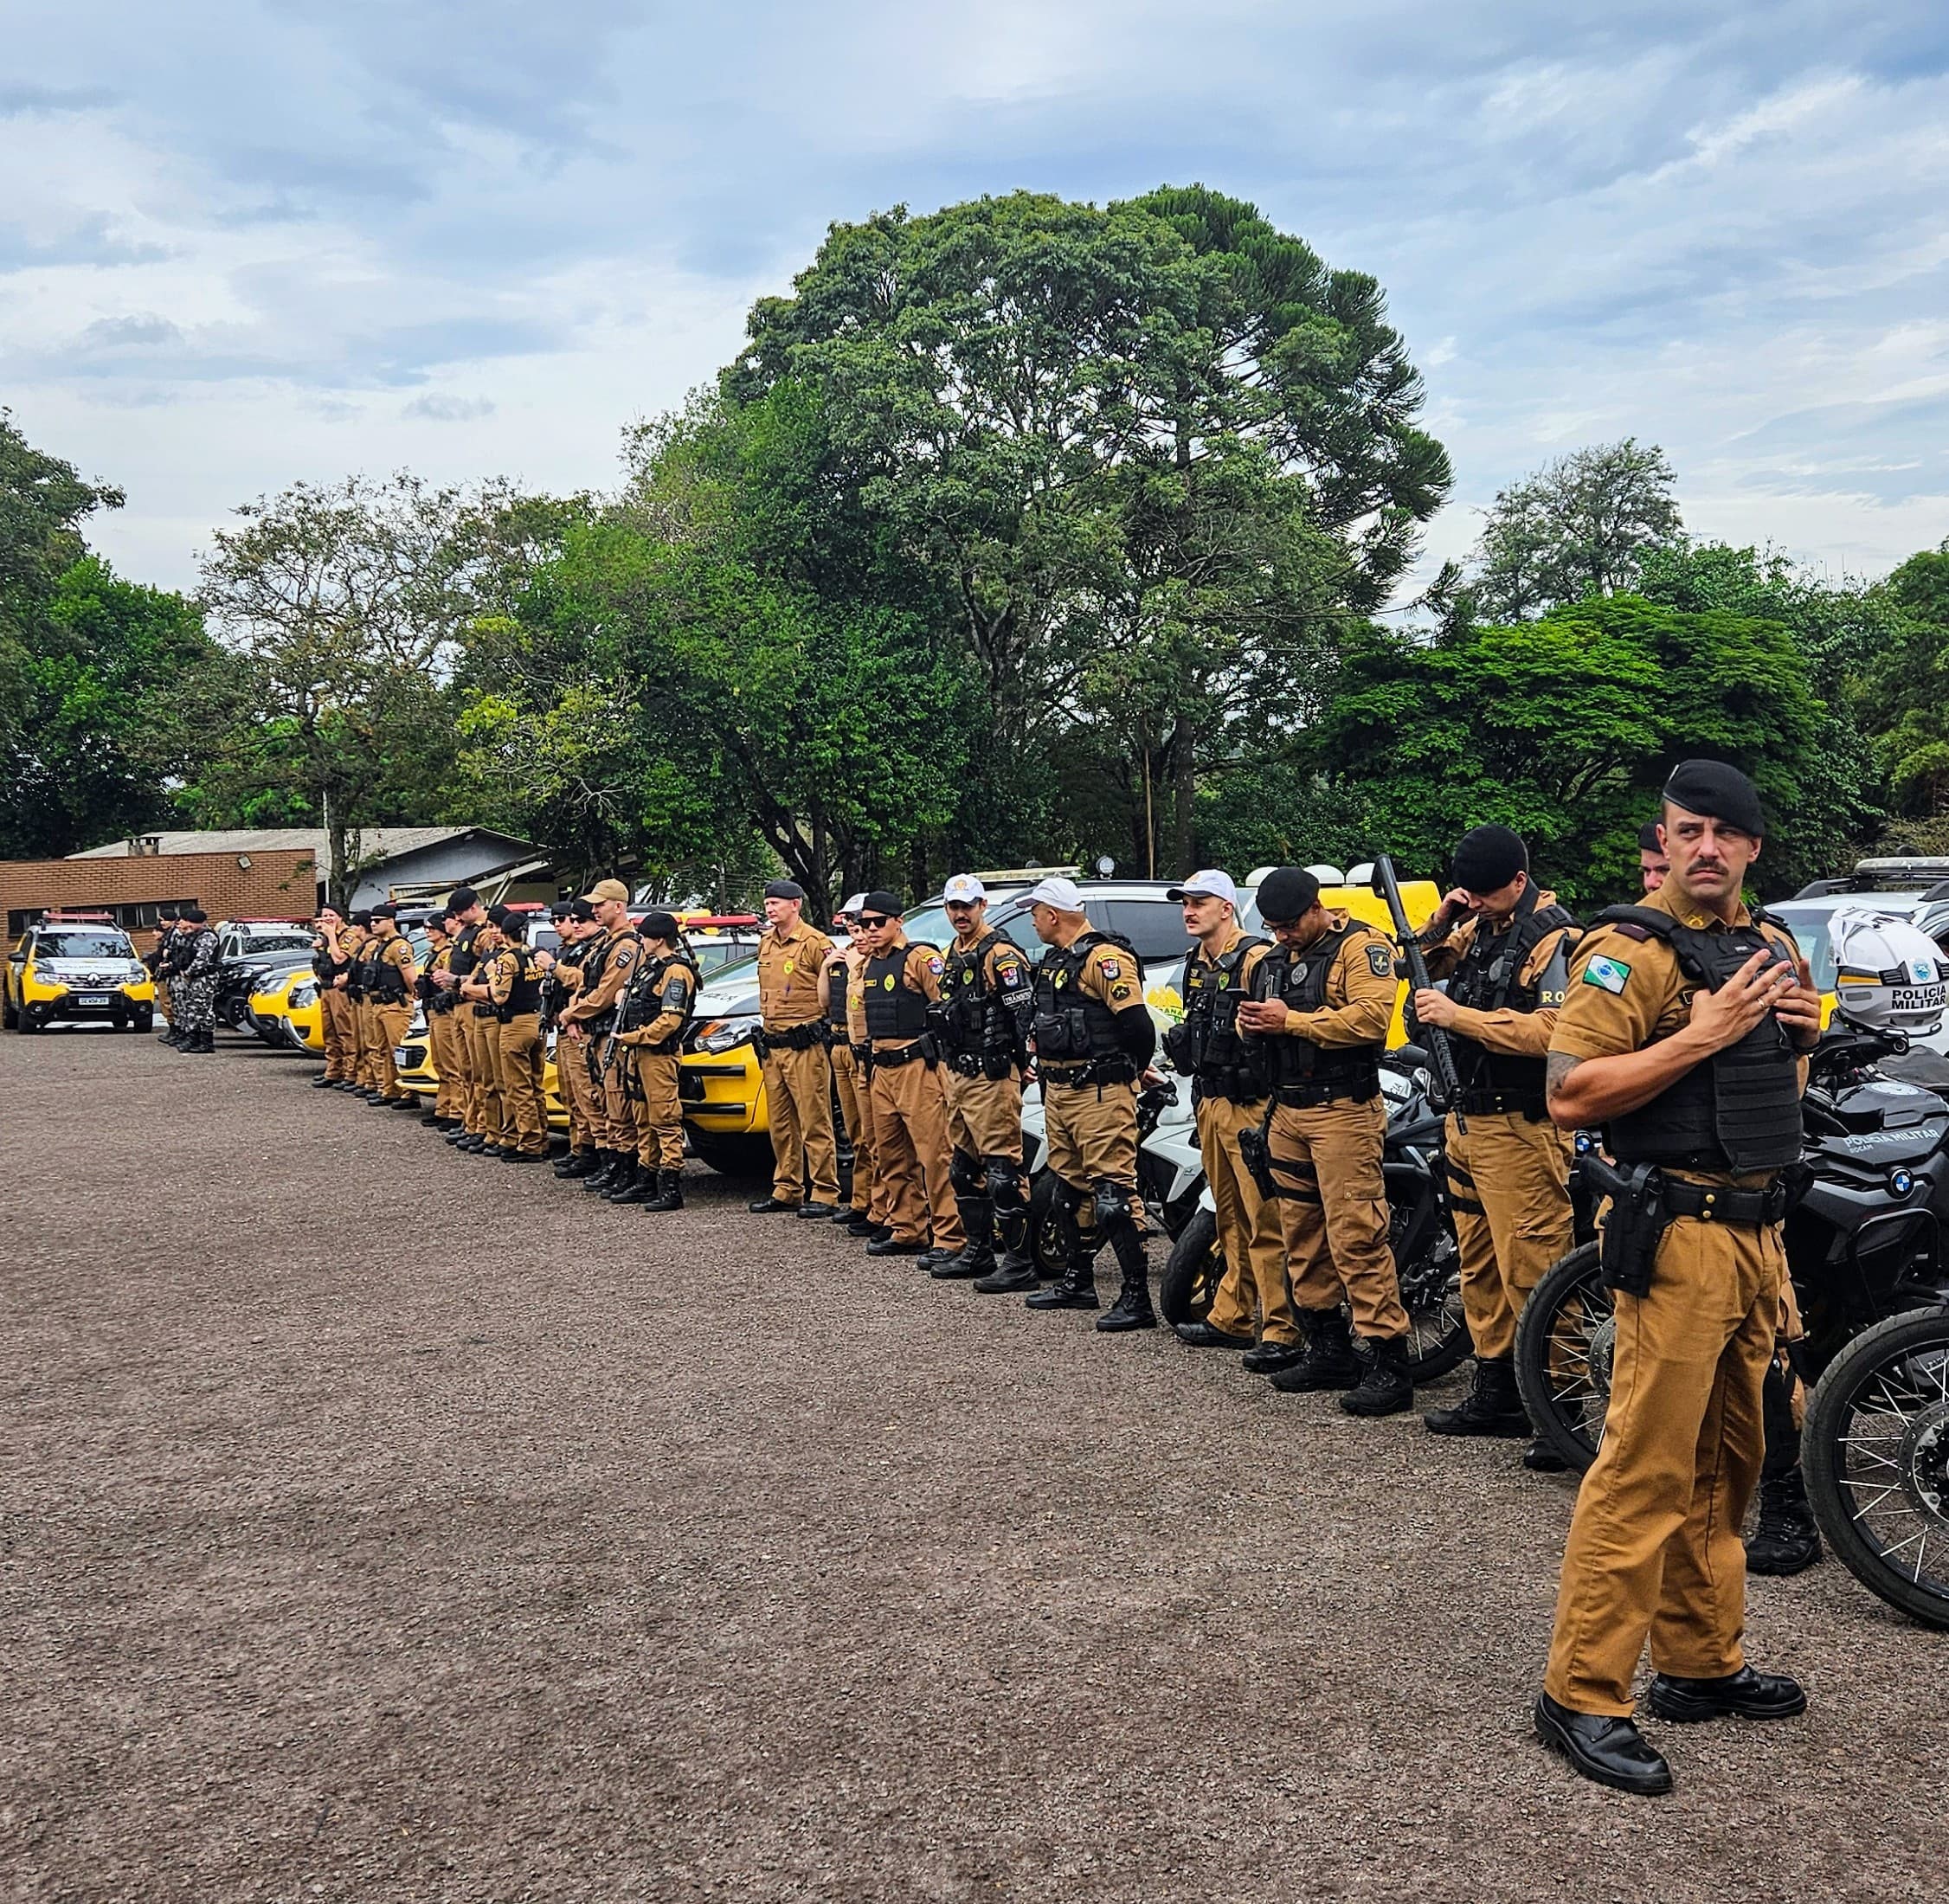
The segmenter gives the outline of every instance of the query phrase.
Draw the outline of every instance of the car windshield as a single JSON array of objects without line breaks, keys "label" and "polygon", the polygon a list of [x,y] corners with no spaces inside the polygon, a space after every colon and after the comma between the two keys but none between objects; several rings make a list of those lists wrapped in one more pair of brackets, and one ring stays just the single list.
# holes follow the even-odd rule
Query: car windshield
[{"label": "car windshield", "polygon": [[70,930],[53,932],[43,930],[36,940],[36,956],[51,960],[132,959],[134,955],[132,942],[121,933],[105,930]]},{"label": "car windshield", "polygon": [[701,975],[713,975],[751,957],[751,950],[748,942],[735,939],[694,938],[689,941],[690,949],[696,960]]},{"label": "car windshield", "polygon": [[250,930],[241,934],[237,951],[243,955],[286,950],[309,950],[312,942],[311,932],[298,929],[278,929],[268,930]]}]

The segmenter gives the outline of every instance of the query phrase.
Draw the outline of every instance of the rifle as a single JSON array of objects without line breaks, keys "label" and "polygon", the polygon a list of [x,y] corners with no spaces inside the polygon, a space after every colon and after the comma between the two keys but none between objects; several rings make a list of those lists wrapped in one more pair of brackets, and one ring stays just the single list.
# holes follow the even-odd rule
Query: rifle
[{"label": "rifle", "polygon": [[1391,860],[1386,854],[1375,857],[1371,884],[1386,904],[1411,988],[1411,997],[1406,1014],[1412,1037],[1427,1051],[1437,1088],[1429,1093],[1431,1108],[1443,1113],[1455,1108],[1461,1095],[1459,1075],[1447,1032],[1438,1027],[1423,1024],[1413,1015],[1412,991],[1432,987],[1432,981],[1422,948],[1409,922]]}]

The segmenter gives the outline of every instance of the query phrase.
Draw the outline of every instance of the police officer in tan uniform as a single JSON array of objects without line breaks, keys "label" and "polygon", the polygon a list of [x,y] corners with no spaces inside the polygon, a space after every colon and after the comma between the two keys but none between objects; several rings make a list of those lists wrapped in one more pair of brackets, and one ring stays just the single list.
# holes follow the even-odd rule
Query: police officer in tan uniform
[{"label": "police officer in tan uniform", "polygon": [[1641,889],[1646,895],[1656,891],[1669,873],[1669,863],[1663,843],[1662,822],[1650,820],[1641,827],[1638,839]]},{"label": "police officer in tan uniform", "polygon": [[836,1209],[834,1220],[863,1235],[874,1227],[871,1216],[877,1205],[874,1138],[870,1085],[870,1051],[864,1024],[863,993],[853,979],[866,960],[859,917],[865,894],[848,897],[835,917],[835,925],[846,935],[845,942],[836,942],[820,970],[820,1000],[833,1077],[852,1157],[849,1200]]},{"label": "police officer in tan uniform", "polygon": [[409,1029],[419,973],[409,942],[397,929],[397,906],[387,902],[371,909],[373,940],[367,984],[372,1045],[373,1105],[403,1110],[418,1110],[418,1096],[398,1082],[394,1051]]},{"label": "police officer in tan uniform", "polygon": [[599,1119],[599,1168],[580,1180],[583,1189],[600,1195],[634,1176],[638,1143],[634,1108],[611,1046],[618,1000],[633,978],[641,954],[641,939],[629,919],[627,886],[610,878],[597,883],[584,897],[601,935],[583,960],[580,983],[562,1020],[564,1035],[586,1053],[593,1077],[591,1108]]},{"label": "police officer in tan uniform", "polygon": [[456,1056],[460,1033],[453,1016],[454,997],[438,975],[451,970],[455,924],[450,913],[441,910],[424,922],[430,953],[418,981],[418,994],[423,1008],[431,1061],[438,1079],[434,1107],[421,1121],[445,1130],[463,1129],[465,1122],[466,1087],[461,1062]]},{"label": "police officer in tan uniform", "polygon": [[1052,875],[1028,893],[1034,930],[1046,949],[1035,968],[1031,1033],[1045,1109],[1046,1165],[1057,1179],[1056,1207],[1065,1253],[1065,1274],[1052,1285],[1026,1296],[1026,1306],[1035,1309],[1097,1309],[1094,1249],[1107,1241],[1122,1273],[1120,1294],[1096,1325],[1100,1331],[1118,1332],[1156,1326],[1148,1285],[1136,1174],[1138,1088],[1155,1053],[1155,1029],[1144,998],[1141,963],[1128,943],[1091,927],[1079,888],[1067,878]]},{"label": "police officer in tan uniform", "polygon": [[771,1194],[748,1206],[752,1213],[794,1211],[803,1219],[832,1218],[839,1206],[837,1155],[832,1122],[832,1079],[822,1024],[821,975],[833,942],[802,918],[805,890],[790,879],[778,879],[767,885],[763,900],[768,928],[761,936],[757,958],[765,1084],[770,1137],[775,1155],[775,1180]]},{"label": "police officer in tan uniform", "polygon": [[[1447,1118],[1444,1148],[1449,1191],[1460,1255],[1462,1296],[1476,1360],[1471,1392],[1459,1405],[1425,1415],[1427,1430],[1445,1436],[1521,1438],[1531,1431],[1514,1373],[1516,1325],[1529,1295],[1547,1270],[1574,1246],[1574,1222],[1569,1192],[1570,1139],[1549,1119],[1545,1094],[1545,1054],[1567,983],[1568,960],[1580,931],[1571,914],[1531,880],[1525,842],[1507,827],[1483,825],[1464,834],[1451,859],[1454,886],[1419,934],[1431,977],[1448,980],[1447,990],[1419,989],[1412,1001],[1418,1020],[1448,1033],[1463,1094]],[[1535,1438],[1524,1459],[1532,1469],[1560,1470],[1562,1459]]]},{"label": "police officer in tan uniform", "polygon": [[1592,1780],[1638,1794],[1669,1791],[1670,1769],[1633,1723],[1632,1679],[1648,1638],[1656,1674],[1648,1695],[1652,1712],[1670,1721],[1786,1718],[1804,1710],[1805,1695],[1791,1676],[1756,1673],[1743,1659],[1746,1560],[1739,1534],[1764,1457],[1762,1388],[1774,1351],[1785,1274],[1782,1174],[1801,1155],[1802,1054],[1819,1038],[1820,1001],[1789,934],[1748,914],[1740,894],[1766,829],[1758,794],[1745,775],[1720,762],[1691,760],[1675,768],[1664,788],[1663,833],[1670,872],[1643,905],[1598,915],[1578,949],[1548,1053],[1549,1109],[1565,1130],[1602,1125],[1611,1164],[1597,1166],[1609,1200],[1602,1224],[1603,1273],[1615,1291],[1616,1334],[1610,1403],[1599,1451],[1579,1489],[1564,1558],[1549,1663],[1534,1715],[1539,1736]]},{"label": "police officer in tan uniform", "polygon": [[455,927],[451,954],[441,983],[455,1001],[452,1013],[455,1028],[452,1047],[463,1090],[463,1129],[447,1134],[447,1142],[473,1151],[485,1140],[486,1099],[492,1079],[480,1074],[481,1049],[475,1034],[475,1011],[479,997],[466,995],[464,987],[475,980],[483,951],[481,938],[489,930],[486,910],[474,890],[462,885],[453,891],[447,904]]},{"label": "police officer in tan uniform", "polygon": [[569,1149],[554,1167],[555,1175],[577,1180],[598,1171],[596,1123],[590,1110],[594,1087],[587,1043],[572,1040],[563,1026],[563,1017],[582,984],[584,962],[599,931],[588,902],[578,899],[557,904],[552,915],[562,948],[557,955],[538,949],[536,961],[544,973],[544,1029],[553,1029],[557,1088],[569,1120]]},{"label": "police officer in tan uniform", "polygon": [[1276,1200],[1264,1197],[1239,1152],[1240,1135],[1264,1124],[1270,1086],[1263,1040],[1240,1033],[1238,1008],[1249,996],[1270,942],[1245,933],[1237,922],[1238,891],[1228,874],[1209,868],[1195,873],[1167,895],[1182,905],[1185,928],[1197,942],[1187,958],[1183,983],[1185,1019],[1165,1035],[1166,1052],[1190,1086],[1206,1180],[1213,1198],[1218,1239],[1225,1266],[1206,1319],[1177,1325],[1177,1335],[1192,1346],[1244,1349],[1243,1365],[1250,1373],[1270,1374],[1297,1361],[1304,1353],[1287,1277],[1285,1246]]},{"label": "police officer in tan uniform", "polygon": [[681,1182],[685,1143],[679,1076],[683,1035],[691,1019],[699,976],[696,962],[684,942],[678,919],[666,910],[646,912],[637,926],[643,946],[633,979],[621,998],[615,1034],[618,1067],[626,1066],[638,1136],[637,1177],[608,1196],[612,1202],[639,1204],[653,1213],[683,1208]]},{"label": "police officer in tan uniform", "polygon": [[1022,1167],[1021,1075],[1034,999],[1027,957],[1007,934],[987,924],[987,895],[979,878],[963,872],[948,879],[942,898],[955,936],[944,955],[940,999],[930,1020],[940,1056],[948,1117],[950,1180],[968,1241],[962,1249],[930,1264],[934,1277],[971,1279],[981,1293],[1025,1292],[1039,1287],[1039,1278],[1029,1245],[1029,1203]]},{"label": "police officer in tan uniform", "polygon": [[470,1081],[470,1105],[474,1122],[455,1147],[470,1154],[499,1159],[508,1144],[499,1065],[499,1009],[493,1003],[491,983],[492,963],[504,942],[493,913],[483,910],[483,917],[472,929],[471,942],[475,962],[459,987],[460,1026],[467,1045]]},{"label": "police officer in tan uniform", "polygon": [[318,994],[325,1059],[323,1074],[313,1083],[320,1088],[333,1087],[352,1077],[356,1061],[356,1027],[350,1000],[338,981],[347,962],[339,941],[347,923],[336,907],[327,904],[320,907],[315,922],[312,967]]},{"label": "police officer in tan uniform", "polygon": [[545,1057],[540,1027],[541,973],[526,942],[528,914],[501,905],[490,914],[501,943],[486,967],[489,998],[495,1009],[497,1075],[501,1108],[501,1161],[519,1164],[543,1162],[549,1155],[544,1087]]},{"label": "police officer in tan uniform", "polygon": [[951,1183],[946,1099],[939,1063],[929,1032],[929,1007],[940,999],[943,962],[936,947],[906,938],[898,897],[884,890],[865,894],[860,917],[868,955],[863,974],[864,1010],[869,1045],[870,1090],[878,1174],[884,1190],[890,1236],[868,1240],[869,1255],[922,1255],[926,1268],[959,1251],[967,1241]]},{"label": "police officer in tan uniform", "polygon": [[[1264,1039],[1274,1092],[1265,1142],[1283,1229],[1294,1304],[1309,1345],[1303,1358],[1270,1376],[1275,1386],[1290,1393],[1340,1391],[1340,1407],[1359,1417],[1402,1412],[1412,1405],[1408,1316],[1401,1303],[1389,1231],[1382,1161],[1386,1115],[1378,1073],[1397,994],[1392,948],[1374,929],[1321,903],[1317,878],[1302,868],[1281,867],[1258,887],[1258,908],[1277,945],[1257,967],[1254,997],[1238,1009],[1240,1026]],[[1344,1298],[1366,1353],[1357,1354],[1341,1304]]]}]

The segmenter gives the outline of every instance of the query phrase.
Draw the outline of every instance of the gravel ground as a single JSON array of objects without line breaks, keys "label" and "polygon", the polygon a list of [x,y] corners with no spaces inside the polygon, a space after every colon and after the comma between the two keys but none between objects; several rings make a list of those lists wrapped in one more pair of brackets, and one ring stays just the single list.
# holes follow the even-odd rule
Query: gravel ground
[{"label": "gravel ground", "polygon": [[1905,1624],[1830,1562],[1795,1581],[1753,1583],[1753,1652],[1808,1682],[1810,1714],[1778,1727],[1660,1727],[1681,1785],[1666,1801],[1632,1800],[1581,1784],[1528,1735],[1572,1490],[1521,1473],[1510,1446],[1434,1443],[1413,1418],[1356,1425],[1319,1398],[1287,1398],[1163,1334],[1117,1340],[862,1256],[837,1233],[743,1213],[747,1190],[691,1168],[685,1213],[659,1219],[454,1153],[415,1122],[305,1087],[310,1067],[227,1037],[216,1060],[183,1059],[145,1038],[83,1033],[0,1040],[4,1120],[4,1543],[0,1577],[9,1724],[0,1729],[0,1895],[32,1900],[945,1900],[1939,1898],[1945,1892],[1949,1639]]}]

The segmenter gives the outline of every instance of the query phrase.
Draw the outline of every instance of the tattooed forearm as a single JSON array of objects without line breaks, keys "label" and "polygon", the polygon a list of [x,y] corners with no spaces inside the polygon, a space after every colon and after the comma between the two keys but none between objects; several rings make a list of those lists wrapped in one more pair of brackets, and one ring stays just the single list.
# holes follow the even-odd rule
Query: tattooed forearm
[{"label": "tattooed forearm", "polygon": [[1553,1100],[1573,1071],[1586,1060],[1580,1057],[1564,1053],[1552,1052],[1547,1056],[1546,1084],[1547,1098]]}]

